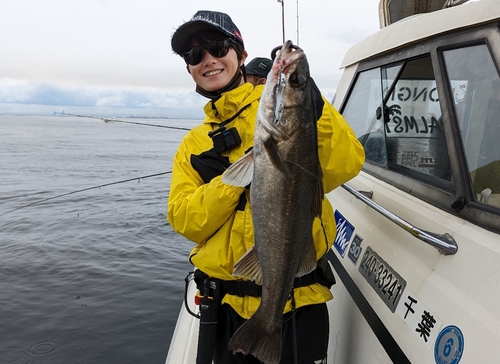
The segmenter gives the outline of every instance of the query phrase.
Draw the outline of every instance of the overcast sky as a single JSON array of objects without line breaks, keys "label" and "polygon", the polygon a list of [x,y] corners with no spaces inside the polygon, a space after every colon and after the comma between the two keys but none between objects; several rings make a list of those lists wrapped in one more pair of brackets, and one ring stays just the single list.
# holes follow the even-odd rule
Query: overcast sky
[{"label": "overcast sky", "polygon": [[[60,111],[106,116],[125,116],[129,115],[183,117],[203,117],[201,109],[207,100],[194,92],[194,84],[181,58],[172,53],[169,40],[175,29],[199,10],[218,10],[229,14],[242,33],[249,57],[269,56],[271,49],[282,43],[282,21],[281,4],[274,0],[77,0],[0,0],[0,114],[44,114]],[[353,44],[378,30],[378,0],[298,0],[298,42],[307,54],[312,74],[321,90],[330,100],[333,95],[341,74],[339,67],[344,54]],[[297,0],[285,0],[285,36],[297,44]]]}]

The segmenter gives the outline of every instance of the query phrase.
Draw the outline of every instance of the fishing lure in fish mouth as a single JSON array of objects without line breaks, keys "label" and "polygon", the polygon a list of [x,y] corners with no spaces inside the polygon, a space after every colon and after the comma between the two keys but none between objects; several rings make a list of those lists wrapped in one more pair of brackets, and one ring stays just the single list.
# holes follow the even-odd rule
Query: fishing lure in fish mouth
[{"label": "fishing lure in fish mouth", "polygon": [[274,121],[275,126],[280,124],[284,109],[284,101],[286,85],[286,77],[284,73],[280,70],[278,77],[278,81],[275,88],[274,95],[274,111],[275,109],[274,117]]},{"label": "fishing lure in fish mouth", "polygon": [[[279,70],[277,76],[277,83],[274,90],[274,116],[273,121],[275,125],[286,125],[286,121],[281,121],[284,109],[284,103],[286,84],[287,82],[285,73],[286,73],[287,64],[280,64]],[[273,49],[271,53],[271,56],[274,62],[278,51],[280,51],[280,57],[287,53],[292,51],[301,50],[298,46],[293,45],[292,41],[287,41],[282,46],[278,46]]]}]

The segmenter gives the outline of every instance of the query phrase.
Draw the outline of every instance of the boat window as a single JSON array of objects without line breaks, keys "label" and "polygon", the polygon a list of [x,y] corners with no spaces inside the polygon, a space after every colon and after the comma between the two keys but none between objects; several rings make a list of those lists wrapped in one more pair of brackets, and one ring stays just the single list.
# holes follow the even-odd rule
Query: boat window
[{"label": "boat window", "polygon": [[408,61],[400,75],[386,103],[386,112],[388,116],[386,120],[386,140],[388,167],[415,178],[421,179],[431,183],[441,184],[436,178],[451,182],[451,166],[444,133],[442,117],[438,93],[430,56],[421,58]]},{"label": "boat window", "polygon": [[366,159],[377,164],[386,165],[387,159],[383,126],[382,120],[377,117],[377,110],[382,105],[382,101],[393,82],[402,64],[393,66],[372,69],[359,73],[357,79],[342,113],[345,118],[350,124],[365,149]]},{"label": "boat window", "polygon": [[451,181],[451,168],[444,134],[440,104],[430,56],[396,64],[362,71],[358,76],[343,110],[343,115],[352,127],[365,149],[366,160],[415,178],[439,185],[444,185],[440,180]]},{"label": "boat window", "polygon": [[500,84],[499,75],[487,46],[483,44],[443,52],[447,72],[453,94],[455,108],[469,171],[470,180],[477,200],[490,205],[500,206]]},{"label": "boat window", "polygon": [[384,93],[383,96],[385,98],[396,77],[402,66],[402,63],[401,63],[394,66],[384,67],[381,68],[381,72],[382,76],[381,78],[382,84],[382,88]]}]

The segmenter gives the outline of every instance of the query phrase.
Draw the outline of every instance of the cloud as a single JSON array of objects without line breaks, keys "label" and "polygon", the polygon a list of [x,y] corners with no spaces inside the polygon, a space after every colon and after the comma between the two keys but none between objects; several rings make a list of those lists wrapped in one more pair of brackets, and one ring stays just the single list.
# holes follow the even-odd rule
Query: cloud
[{"label": "cloud", "polygon": [[152,116],[162,116],[180,118],[199,118],[203,116],[202,109],[207,100],[193,91],[178,89],[162,89],[146,87],[99,86],[85,85],[69,85],[37,81],[30,81],[0,78],[0,102],[4,113],[15,114],[50,114],[54,111],[61,111],[63,107],[67,112],[78,113],[88,113],[92,115],[109,116],[127,116],[131,115]]},{"label": "cloud", "polygon": [[[145,0],[140,2],[128,0],[94,0],[78,1],[56,0],[17,0],[3,2],[0,17],[1,50],[0,61],[0,100],[2,113],[31,114],[38,112],[50,113],[55,108],[118,116],[134,113],[166,115],[174,114],[189,117],[201,117],[202,107],[208,100],[194,93],[194,84],[181,58],[171,52],[170,39],[175,29],[201,8],[227,12],[237,24],[243,35],[250,59],[259,56],[269,56],[271,50],[282,42],[281,4],[275,1],[193,0],[175,3],[159,0]],[[297,42],[297,8],[300,13],[300,46],[304,48],[311,65],[311,73],[323,93],[330,101],[340,78],[339,66],[346,50],[364,36],[378,29],[378,0],[325,1],[321,0],[302,0],[285,3],[286,38]]]}]

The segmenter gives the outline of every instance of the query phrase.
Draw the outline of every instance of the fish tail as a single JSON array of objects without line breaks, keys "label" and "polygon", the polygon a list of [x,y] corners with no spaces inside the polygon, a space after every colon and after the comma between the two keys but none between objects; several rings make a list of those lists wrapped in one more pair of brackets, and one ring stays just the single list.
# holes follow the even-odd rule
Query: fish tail
[{"label": "fish tail", "polygon": [[240,353],[244,355],[251,355],[255,357],[265,364],[277,364],[280,362],[282,349],[281,348],[282,343],[281,334],[281,327],[270,330],[262,323],[254,318],[250,318],[237,330],[229,342],[228,348],[233,351],[233,354]]}]

